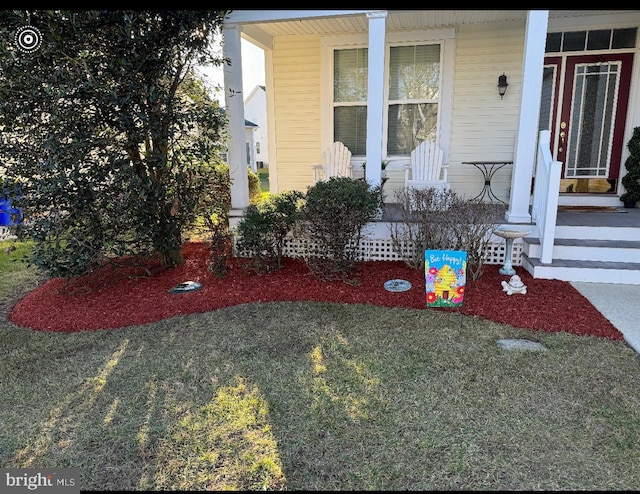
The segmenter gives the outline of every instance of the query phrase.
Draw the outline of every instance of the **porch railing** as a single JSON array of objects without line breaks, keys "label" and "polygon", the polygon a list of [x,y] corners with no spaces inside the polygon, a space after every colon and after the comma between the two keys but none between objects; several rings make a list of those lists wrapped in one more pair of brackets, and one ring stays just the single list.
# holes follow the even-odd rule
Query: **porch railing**
[{"label": "porch railing", "polygon": [[539,131],[532,211],[532,218],[538,228],[541,249],[540,260],[543,264],[551,264],[552,256],[555,238],[555,234],[562,162],[552,160],[550,149],[550,130]]}]

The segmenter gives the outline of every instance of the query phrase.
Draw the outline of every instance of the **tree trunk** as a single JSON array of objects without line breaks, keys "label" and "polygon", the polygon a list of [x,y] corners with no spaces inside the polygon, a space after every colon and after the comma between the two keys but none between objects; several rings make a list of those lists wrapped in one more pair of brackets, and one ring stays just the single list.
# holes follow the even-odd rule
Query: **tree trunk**
[{"label": "tree trunk", "polygon": [[164,266],[175,267],[184,263],[184,259],[181,248],[176,248],[172,249],[166,249],[166,251],[160,253],[161,264]]},{"label": "tree trunk", "polygon": [[159,219],[155,240],[156,250],[160,255],[161,263],[169,267],[175,267],[184,263],[184,258],[182,252],[182,236],[180,226],[173,221],[169,212],[165,210]]}]

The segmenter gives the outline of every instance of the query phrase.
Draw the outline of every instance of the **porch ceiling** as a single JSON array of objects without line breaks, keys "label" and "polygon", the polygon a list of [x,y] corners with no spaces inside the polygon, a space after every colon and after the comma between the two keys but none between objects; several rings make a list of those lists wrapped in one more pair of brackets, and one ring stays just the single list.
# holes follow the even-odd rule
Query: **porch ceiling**
[{"label": "porch ceiling", "polygon": [[[229,22],[238,22],[243,25],[243,31],[250,37],[294,35],[306,35],[310,34],[331,35],[343,33],[368,32],[368,20],[365,11],[346,11],[343,15],[338,11],[324,11],[328,15],[322,15],[322,11],[305,12],[300,10],[300,17],[291,17],[292,11],[280,11],[284,14],[279,18],[276,11],[252,11],[251,15],[246,11],[238,11],[238,13],[231,12]],[[419,29],[470,24],[517,21],[526,19],[527,10],[388,10],[387,27],[389,31]],[[549,19],[569,17],[632,13],[638,13],[638,10],[549,10]]]}]

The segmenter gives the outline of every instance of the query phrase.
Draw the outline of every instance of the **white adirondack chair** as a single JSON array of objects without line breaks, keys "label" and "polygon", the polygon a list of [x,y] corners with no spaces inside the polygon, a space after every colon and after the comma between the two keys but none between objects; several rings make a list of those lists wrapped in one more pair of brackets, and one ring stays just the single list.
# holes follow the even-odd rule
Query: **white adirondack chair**
[{"label": "white adirondack chair", "polygon": [[321,180],[327,180],[331,177],[347,177],[352,178],[351,152],[342,142],[336,141],[327,149],[322,153],[322,163],[318,165],[313,165],[313,171],[314,175],[313,180],[314,184]]},{"label": "white adirondack chair", "polygon": [[410,164],[405,165],[405,189],[409,187],[420,188],[434,187],[443,191],[449,188],[449,184],[447,180],[448,164],[443,163],[444,159],[443,151],[436,145],[434,141],[425,140],[411,152]]}]

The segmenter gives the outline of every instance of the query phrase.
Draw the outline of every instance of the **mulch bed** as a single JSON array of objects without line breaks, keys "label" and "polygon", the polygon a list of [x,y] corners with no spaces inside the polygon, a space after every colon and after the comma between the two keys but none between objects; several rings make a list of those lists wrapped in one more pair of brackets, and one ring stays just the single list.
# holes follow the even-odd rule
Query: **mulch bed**
[{"label": "mulch bed", "polygon": [[[70,280],[52,279],[30,293],[12,308],[9,317],[14,324],[40,331],[70,332],[111,329],[154,322],[181,314],[200,313],[249,302],[296,301],[317,301],[368,304],[429,310],[453,310],[521,328],[595,336],[622,341],[624,336],[582,295],[570,283],[558,280],[533,279],[522,267],[514,267],[527,287],[527,294],[508,295],[502,290],[501,281],[511,277],[499,274],[500,265],[486,265],[480,279],[467,281],[462,309],[441,309],[426,306],[425,280],[423,271],[410,268],[400,261],[370,261],[360,263],[356,283],[352,285],[339,281],[322,281],[313,276],[303,260],[286,258],[284,269],[263,275],[250,274],[240,266],[241,260],[233,259],[229,272],[223,277],[216,277],[208,268],[209,249],[205,243],[189,243],[184,246],[185,263],[177,268],[164,271],[151,277],[141,277],[142,271],[133,267],[115,269],[108,265],[89,275]],[[412,289],[402,292],[389,292],[384,287],[384,283],[392,278],[410,281]],[[177,294],[168,291],[186,280],[202,283],[202,288]]]}]

